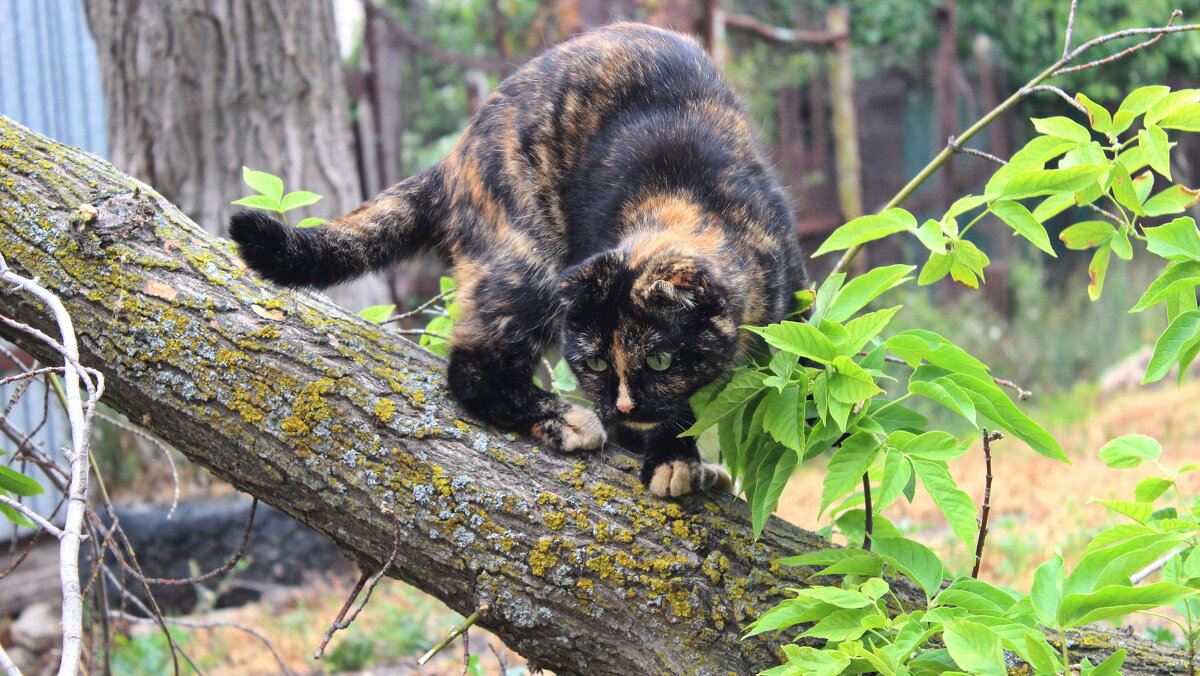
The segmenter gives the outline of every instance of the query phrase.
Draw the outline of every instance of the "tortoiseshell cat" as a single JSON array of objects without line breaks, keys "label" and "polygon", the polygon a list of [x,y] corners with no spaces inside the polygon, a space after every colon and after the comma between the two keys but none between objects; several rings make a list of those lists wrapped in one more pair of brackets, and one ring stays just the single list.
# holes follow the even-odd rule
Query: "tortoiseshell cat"
[{"label": "tortoiseshell cat", "polygon": [[[486,422],[529,433],[564,453],[601,449],[609,428],[622,444],[645,455],[640,479],[657,496],[679,496],[712,484],[728,488],[728,476],[719,466],[702,464],[693,439],[676,437],[694,422],[687,398],[729,370],[741,357],[748,335],[737,327],[779,321],[790,309],[804,272],[789,208],[737,97],[696,42],[681,35],[638,24],[619,24],[590,32],[542,54],[502,82],[477,113],[449,155],[438,164],[392,187],[349,214],[315,228],[292,229],[260,212],[242,212],[233,217],[230,230],[247,264],[270,281],[293,287],[327,287],[430,247],[455,268],[461,313],[453,333],[448,382],[456,399],[471,413]],[[569,403],[533,385],[533,369],[554,340],[597,408],[595,412]]]}]

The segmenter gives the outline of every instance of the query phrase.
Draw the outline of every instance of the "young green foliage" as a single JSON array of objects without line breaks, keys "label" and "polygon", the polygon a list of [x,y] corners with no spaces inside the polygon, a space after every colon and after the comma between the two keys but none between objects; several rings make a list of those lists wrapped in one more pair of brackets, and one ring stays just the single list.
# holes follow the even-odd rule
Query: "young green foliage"
[{"label": "young green foliage", "polygon": [[[282,179],[272,174],[243,167],[243,181],[257,193],[232,202],[233,205],[242,206],[276,212],[287,224],[287,212],[299,208],[313,204],[324,197],[306,190],[284,193],[284,185]],[[300,221],[296,227],[311,227],[322,224],[326,219],[309,217]]]}]

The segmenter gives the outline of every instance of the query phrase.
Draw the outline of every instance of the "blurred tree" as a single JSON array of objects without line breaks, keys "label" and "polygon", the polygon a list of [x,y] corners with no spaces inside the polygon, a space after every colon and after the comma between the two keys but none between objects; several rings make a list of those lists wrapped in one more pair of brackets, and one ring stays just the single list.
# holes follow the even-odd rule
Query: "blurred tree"
[{"label": "blurred tree", "polygon": [[[112,160],[126,171],[155,186],[207,230],[222,235],[229,215],[237,208],[229,204],[247,193],[241,179],[241,165],[282,176],[288,189],[306,189],[326,197],[306,215],[339,215],[357,206],[364,199],[355,165],[331,3],[326,0],[260,0],[252,3],[233,0],[85,0],[88,18],[98,45],[108,117]],[[368,279],[330,294],[343,303],[359,307],[392,301],[384,283]]]}]

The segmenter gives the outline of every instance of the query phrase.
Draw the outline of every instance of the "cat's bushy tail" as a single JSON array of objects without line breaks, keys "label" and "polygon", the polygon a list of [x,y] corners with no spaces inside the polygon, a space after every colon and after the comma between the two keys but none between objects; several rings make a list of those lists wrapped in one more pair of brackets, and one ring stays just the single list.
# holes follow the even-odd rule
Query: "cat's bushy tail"
[{"label": "cat's bushy tail", "polygon": [[231,218],[229,231],[247,265],[268,280],[284,286],[324,288],[389,265],[436,244],[438,231],[445,208],[441,169],[435,166],[393,186],[349,214],[315,227],[299,228],[282,223],[265,211],[240,211]]}]

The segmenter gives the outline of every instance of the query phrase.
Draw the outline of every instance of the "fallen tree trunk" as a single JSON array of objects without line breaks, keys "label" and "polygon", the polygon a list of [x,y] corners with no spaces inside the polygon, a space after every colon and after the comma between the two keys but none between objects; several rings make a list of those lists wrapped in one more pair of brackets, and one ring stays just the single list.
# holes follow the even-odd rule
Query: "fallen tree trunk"
[{"label": "fallen tree trunk", "polygon": [[[479,622],[536,665],[564,674],[750,674],[777,663],[779,638],[738,639],[745,624],[778,601],[785,587],[803,587],[811,570],[775,565],[774,559],[831,546],[819,537],[773,517],[759,540],[753,538],[744,501],[709,493],[665,503],[643,493],[632,460],[619,452],[581,459],[550,455],[521,438],[472,423],[446,395],[441,359],[315,295],[282,290],[259,281],[238,261],[231,244],[206,234],[160,196],[93,155],[52,142],[0,116],[0,249],[11,267],[59,294],[74,318],[85,364],[102,370],[106,380],[105,401],[226,481],[309,524],[369,571],[395,555],[389,574],[432,594],[463,615],[481,611]],[[1125,674],[1173,674],[1187,669],[1180,650],[1105,632],[1082,632],[1073,652],[1097,661],[1119,647],[1131,650]],[[0,312],[50,331],[45,310],[12,289],[0,289]],[[0,333],[35,353],[43,348],[6,328]]]}]

